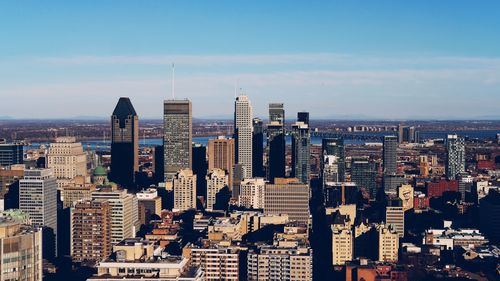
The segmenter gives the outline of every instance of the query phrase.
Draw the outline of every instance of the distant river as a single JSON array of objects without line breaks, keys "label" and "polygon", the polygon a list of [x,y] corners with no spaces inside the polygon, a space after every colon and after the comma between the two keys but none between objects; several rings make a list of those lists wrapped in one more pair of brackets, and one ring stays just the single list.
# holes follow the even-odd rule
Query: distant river
[{"label": "distant river", "polygon": [[[465,137],[485,140],[486,139],[495,139],[500,130],[478,130],[474,131],[420,131],[420,140],[445,138],[449,134],[457,134]],[[85,149],[100,150],[110,150],[110,140],[87,140],[82,142]],[[151,138],[149,139],[139,139],[139,146],[154,146],[162,144],[162,138]],[[207,146],[209,139],[217,138],[214,136],[212,137],[193,137],[193,142]],[[25,148],[30,149],[39,148],[41,144],[48,145],[48,143],[37,142],[39,143],[33,143]],[[354,140],[345,140],[345,144],[364,144],[364,141]],[[311,137],[311,144],[321,144],[321,137]],[[386,135],[391,133],[379,132],[375,133],[371,132],[367,132],[368,135]],[[291,143],[290,137],[287,137],[287,144]],[[356,133],[360,135],[364,133]]]}]

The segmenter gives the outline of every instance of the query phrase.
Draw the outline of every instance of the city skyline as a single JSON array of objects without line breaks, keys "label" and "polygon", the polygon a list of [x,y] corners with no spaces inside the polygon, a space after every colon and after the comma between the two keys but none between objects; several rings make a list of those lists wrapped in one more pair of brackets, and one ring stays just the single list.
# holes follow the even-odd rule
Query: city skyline
[{"label": "city skyline", "polygon": [[[0,105],[0,117],[31,118],[30,111],[36,110],[38,118],[106,117],[107,110],[120,96],[130,97],[142,119],[161,119],[161,101],[171,98],[171,64],[176,63],[176,98],[189,98],[193,104],[193,116],[198,118],[231,119],[233,98],[242,90],[253,102],[256,116],[266,117],[267,103],[285,102],[286,112],[311,111],[311,119],[500,119],[496,106],[500,100],[498,93],[500,82],[499,22],[496,17],[500,4],[486,1],[472,5],[462,1],[403,3],[384,1],[376,3],[338,3],[320,2],[313,5],[299,2],[249,3],[200,3],[196,6],[174,1],[162,3],[148,2],[138,5],[125,1],[119,6],[109,3],[97,5],[78,3],[55,5],[57,1],[43,5],[34,3],[17,5],[0,3],[0,25],[9,27],[0,37],[5,39],[0,47],[0,95],[10,102]],[[33,21],[20,21],[27,16]],[[73,108],[82,108],[76,114]]]}]

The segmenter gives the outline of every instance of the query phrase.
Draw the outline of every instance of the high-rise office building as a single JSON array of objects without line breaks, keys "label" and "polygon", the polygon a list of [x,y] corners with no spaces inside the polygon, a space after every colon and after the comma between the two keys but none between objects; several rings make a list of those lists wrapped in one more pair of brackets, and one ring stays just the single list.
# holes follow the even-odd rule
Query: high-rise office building
[{"label": "high-rise office building", "polygon": [[178,211],[183,211],[191,209],[196,209],[196,176],[191,169],[182,169],[173,177],[174,202],[174,206],[173,210]]},{"label": "high-rise office building", "polygon": [[163,140],[164,144],[164,156],[165,182],[170,183],[179,170],[184,169],[192,169],[192,103],[188,100],[166,100],[164,103],[164,136]]},{"label": "high-rise office building", "polygon": [[359,188],[363,188],[369,192],[371,198],[375,198],[376,194],[376,178],[377,172],[375,167],[375,163],[371,162],[369,157],[357,156],[353,156],[351,162],[351,182],[355,182]]},{"label": "high-rise office building", "polygon": [[13,165],[4,167],[0,167],[0,210],[13,209],[18,209],[19,201],[19,180],[24,176],[25,164],[17,164]]},{"label": "high-rise office building", "polygon": [[92,193],[92,199],[97,200],[103,200],[109,202],[111,209],[111,243],[114,245],[126,238],[135,237],[136,233],[139,229],[138,204],[137,196],[129,193],[125,190],[114,189],[110,187],[102,187],[102,188]]},{"label": "high-rise office building", "polygon": [[208,143],[208,170],[212,170],[217,168],[225,170],[225,171],[228,176],[229,183],[228,187],[232,189],[234,163],[235,155],[235,148],[234,139],[221,136],[216,139],[210,139]]},{"label": "high-rise office building", "polygon": [[139,208],[144,210],[146,216],[145,221],[148,222],[151,215],[161,216],[162,205],[161,207],[162,202],[161,198],[158,194],[157,189],[153,188],[149,188],[136,193],[138,201]]},{"label": "high-rise office building", "polygon": [[[301,182],[305,183],[309,183],[310,171],[310,138],[309,125],[302,121],[298,121],[292,125],[292,176],[298,178]],[[309,117],[304,115],[308,112],[300,112],[303,114],[298,116],[298,119],[302,118],[308,121]]]},{"label": "high-rise office building", "polygon": [[448,135],[446,142],[446,175],[448,179],[456,179],[459,174],[465,173],[465,143],[464,138],[455,134],[456,135]]},{"label": "high-rise office building", "polygon": [[70,252],[73,262],[96,263],[108,257],[111,253],[111,207],[108,201],[102,200],[88,200],[83,200],[77,201],[71,211],[71,250]]},{"label": "high-rise office building", "polygon": [[493,243],[500,243],[500,189],[490,189],[487,196],[484,197],[479,200],[479,223],[481,232],[487,235],[488,239]]},{"label": "high-rise office building", "polygon": [[264,203],[264,213],[269,214],[287,214],[291,221],[296,221],[308,224],[310,215],[309,208],[309,185],[301,183],[296,179],[292,179],[276,178],[274,184],[266,184],[265,188]]},{"label": "high-rise office building", "polygon": [[[241,167],[241,171],[243,174],[243,178],[251,178],[253,174],[253,166],[252,162],[253,158],[253,140],[252,107],[247,96],[241,95],[236,98],[235,105],[234,126],[235,152],[235,164],[239,164]],[[233,180],[233,186],[236,184]],[[235,167],[234,173],[237,172]]]},{"label": "high-rise office building", "polygon": [[85,177],[79,176],[68,182],[65,182],[62,186],[61,194],[61,198],[63,202],[63,208],[68,208],[72,207],[74,202],[84,199],[90,199],[92,194],[96,189],[96,184],[85,183]]},{"label": "high-rise office building", "polygon": [[[227,194],[220,194],[225,191],[223,189],[228,187],[229,181],[228,175],[226,174],[225,170],[220,169],[216,168],[209,171],[206,177],[207,184],[207,188],[206,195],[207,193],[206,204],[206,210],[212,210],[216,209],[216,203],[223,203],[218,201],[229,201],[230,194],[227,188]],[[223,210],[227,209],[226,205]]]},{"label": "high-rise office building", "polygon": [[284,126],[285,118],[284,107],[283,103],[271,103],[269,106],[269,123],[267,127],[267,147],[268,151],[267,172],[269,182],[274,182],[274,178],[281,178],[285,177],[285,151],[286,147]]},{"label": "high-rise office building", "polygon": [[305,124],[310,125],[309,122],[309,112],[298,112],[297,115],[297,121],[299,122],[303,122]]},{"label": "high-rise office building", "polygon": [[138,137],[139,133],[138,116],[129,98],[121,97],[116,106],[111,117],[111,170],[110,179],[128,189],[134,190],[135,174],[138,170]]},{"label": "high-rise office building", "polygon": [[398,200],[391,200],[389,201],[390,205],[386,207],[386,216],[385,223],[394,227],[394,229],[398,234],[400,238],[404,237],[405,231],[405,211],[402,205],[402,204],[401,200],[397,199]]},{"label": "high-rise office building", "polygon": [[265,173],[263,164],[264,142],[264,138],[263,121],[259,118],[253,118],[253,133],[252,138],[253,142],[252,161],[253,169],[252,167],[253,177],[265,177]]},{"label": "high-rise office building", "polygon": [[337,174],[337,179],[335,180],[333,179],[328,181],[337,181],[341,182],[345,181],[345,153],[344,142],[343,138],[326,138],[322,140],[322,161],[321,165],[322,177],[324,173],[326,178],[328,175],[327,171],[333,168],[326,165],[336,166]]},{"label": "high-rise office building", "polygon": [[77,142],[75,137],[57,137],[55,143],[50,144],[47,155],[47,167],[52,169],[54,176],[59,180],[70,180],[78,176],[87,176],[87,160],[81,143]]},{"label": "high-rise office building", "polygon": [[377,226],[378,236],[378,260],[384,262],[397,262],[398,258],[399,242],[399,236],[392,225],[382,224]]},{"label": "high-rise office building", "polygon": [[42,281],[43,276],[42,269],[43,260],[42,257],[42,232],[36,227],[26,225],[18,218],[3,214],[0,217],[0,257],[2,257],[0,272],[0,281],[18,280],[29,281]]},{"label": "high-rise office building", "polygon": [[263,209],[264,207],[265,186],[266,182],[263,178],[253,178],[249,179],[246,179],[242,181],[240,186],[239,205],[246,208],[259,209]]},{"label": "high-rise office building", "polygon": [[397,152],[398,140],[396,136],[384,136],[383,145],[383,170],[385,175],[392,175],[397,173]]},{"label": "high-rise office building", "polygon": [[24,176],[19,183],[19,209],[29,215],[31,222],[34,227],[43,227],[43,248],[44,258],[52,259],[56,256],[57,250],[57,186],[56,179],[53,175],[51,169],[34,169],[25,171]]},{"label": "high-rise office building", "polygon": [[0,139],[0,166],[7,166],[17,164],[22,164],[24,155],[23,145],[19,143],[7,143],[4,139]]},{"label": "high-rise office building", "polygon": [[197,143],[193,143],[192,152],[192,167],[193,173],[197,176],[196,180],[197,196],[202,196],[206,198],[207,183],[206,178],[208,168],[207,153],[207,147],[201,144]]}]

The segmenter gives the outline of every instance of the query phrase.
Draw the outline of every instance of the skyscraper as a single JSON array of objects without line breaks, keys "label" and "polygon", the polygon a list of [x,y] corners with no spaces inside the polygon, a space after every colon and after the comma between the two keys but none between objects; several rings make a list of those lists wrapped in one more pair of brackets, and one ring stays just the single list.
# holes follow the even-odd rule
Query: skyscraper
[{"label": "skyscraper", "polygon": [[252,160],[253,145],[252,136],[253,127],[252,122],[252,108],[249,100],[247,96],[241,95],[236,98],[235,105],[234,125],[235,151],[236,149],[235,158],[235,164],[240,164],[240,168],[243,173],[243,178],[251,178],[253,173],[252,171],[253,167]]},{"label": "skyscraper", "polygon": [[228,176],[229,183],[229,187],[232,188],[233,174],[234,163],[235,157],[235,148],[234,139],[228,138],[221,136],[216,139],[210,139],[208,143],[208,170],[212,170],[216,168],[223,169]]},{"label": "skyscraper", "polygon": [[5,166],[17,164],[22,164],[23,162],[23,156],[24,152],[23,149],[23,145],[19,143],[14,143],[10,144],[5,141],[4,139],[0,139],[0,166]]},{"label": "skyscraper", "polygon": [[207,184],[206,177],[208,168],[207,155],[207,147],[201,144],[197,143],[193,143],[192,150],[192,168],[193,172],[197,177],[197,181],[196,185],[197,191],[197,196],[204,196],[206,199],[206,192]]},{"label": "skyscraper", "polygon": [[[309,125],[303,121],[298,121],[292,125],[292,176],[297,178],[303,183],[309,184],[310,170],[310,138]],[[308,122],[309,118],[307,112],[302,112],[298,114],[298,120],[302,119]]]},{"label": "skyscraper", "polygon": [[457,179],[457,175],[465,173],[465,142],[463,137],[453,134],[455,135],[448,135],[446,143],[446,175],[448,179]]},{"label": "skyscraper", "polygon": [[309,186],[300,182],[296,179],[290,179],[276,178],[274,184],[265,184],[264,205],[264,214],[287,214],[291,221],[296,221],[308,224],[309,222]]},{"label": "skyscraper", "polygon": [[187,100],[168,100],[164,101],[164,154],[165,182],[171,182],[175,175],[182,169],[192,169],[192,105],[190,101],[186,99]]},{"label": "skyscraper", "polygon": [[265,184],[266,184],[263,178],[252,178],[250,179],[246,179],[241,182],[241,186],[239,198],[239,205],[245,207],[245,208],[262,209],[264,208]]},{"label": "skyscraper", "polygon": [[138,131],[139,127],[138,122],[138,116],[129,98],[121,97],[116,106],[111,117],[111,131],[112,140],[111,147],[111,169],[110,180],[115,182],[123,186],[128,189],[134,189],[135,174],[138,170]]},{"label": "skyscraper", "polygon": [[351,163],[351,182],[355,182],[359,188],[363,188],[369,192],[371,198],[375,198],[376,194],[376,171],[374,163],[370,161],[369,157],[357,156],[359,157],[353,156]]},{"label": "skyscraper", "polygon": [[259,118],[253,118],[253,136],[252,138],[253,142],[252,163],[253,167],[252,169],[253,173],[253,177],[265,177],[265,172],[263,166],[263,154],[264,150],[263,137],[263,121]]},{"label": "skyscraper", "polygon": [[34,169],[25,171],[24,176],[19,183],[19,209],[29,215],[33,226],[43,228],[43,246],[44,258],[50,259],[56,257],[57,249],[57,188],[56,179],[53,175],[51,169]]},{"label": "skyscraper", "polygon": [[273,183],[275,178],[281,178],[285,177],[285,150],[286,146],[285,139],[285,132],[284,128],[285,116],[284,107],[283,103],[271,103],[269,106],[269,123],[267,127],[267,139],[268,153],[267,170],[268,180]]},{"label": "skyscraper", "polygon": [[393,175],[397,173],[397,152],[398,140],[396,136],[384,136],[383,145],[383,162],[384,174],[387,175]]},{"label": "skyscraper", "polygon": [[191,169],[182,169],[175,175],[173,179],[174,199],[174,211],[184,211],[190,209],[196,209],[196,175],[194,175]]},{"label": "skyscraper", "polygon": [[87,160],[81,143],[77,142],[75,137],[57,137],[55,143],[50,144],[47,156],[47,167],[52,169],[54,176],[59,180],[70,180],[78,176],[87,176]]},{"label": "skyscraper", "polygon": [[326,138],[322,140],[322,161],[321,165],[322,171],[322,176],[325,182],[325,177],[329,177],[328,174],[325,174],[328,169],[332,169],[332,167],[327,167],[326,164],[332,165],[336,165],[337,175],[337,179],[332,179],[329,181],[334,181],[345,182],[345,153],[344,142],[343,138]]}]

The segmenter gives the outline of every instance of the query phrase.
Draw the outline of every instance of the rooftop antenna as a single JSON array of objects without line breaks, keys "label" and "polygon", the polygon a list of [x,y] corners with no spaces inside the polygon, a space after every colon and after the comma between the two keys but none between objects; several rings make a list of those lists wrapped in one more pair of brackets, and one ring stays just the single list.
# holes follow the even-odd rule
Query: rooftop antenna
[{"label": "rooftop antenna", "polygon": [[173,62],[172,65],[172,97],[175,101],[175,66]]}]

